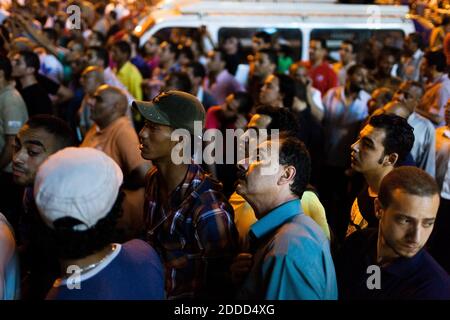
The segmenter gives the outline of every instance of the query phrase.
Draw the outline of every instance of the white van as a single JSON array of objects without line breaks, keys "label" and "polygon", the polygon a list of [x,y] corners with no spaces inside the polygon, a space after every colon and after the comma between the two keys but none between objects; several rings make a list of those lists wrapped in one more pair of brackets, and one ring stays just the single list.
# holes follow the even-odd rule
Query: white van
[{"label": "white van", "polygon": [[232,35],[240,39],[244,48],[250,48],[252,35],[256,32],[264,30],[290,43],[294,53],[294,58],[308,60],[308,46],[310,38],[324,38],[330,50],[330,56],[338,59],[338,49],[342,40],[352,40],[359,44],[374,38],[385,44],[401,47],[405,35],[415,31],[413,22],[408,17],[408,6],[383,5],[337,4],[329,0],[317,0],[313,2],[301,0],[265,0],[253,1],[249,0],[241,1],[164,0],[160,2],[157,9],[153,10],[151,14],[139,22],[134,32],[140,39],[140,46],[144,45],[149,38],[154,35],[164,38],[174,29],[183,32],[191,33],[199,30],[200,26],[206,26],[214,43],[218,44],[225,37]]}]

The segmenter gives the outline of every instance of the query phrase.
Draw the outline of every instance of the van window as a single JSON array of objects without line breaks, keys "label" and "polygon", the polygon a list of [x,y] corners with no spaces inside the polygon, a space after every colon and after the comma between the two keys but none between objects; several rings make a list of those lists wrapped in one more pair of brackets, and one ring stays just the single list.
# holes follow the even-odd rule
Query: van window
[{"label": "van window", "polygon": [[361,49],[370,41],[374,40],[378,42],[383,46],[390,46],[399,48],[403,48],[404,30],[380,30],[358,29],[312,29],[310,39],[321,38],[326,40],[329,51],[330,57],[336,60],[339,60],[339,49],[340,45],[343,40],[350,40],[358,44]]},{"label": "van window", "polygon": [[291,53],[289,55],[295,60],[300,59],[301,55],[302,33],[299,29],[275,28],[220,28],[218,34],[219,44],[222,44],[224,40],[228,37],[233,36],[240,40],[242,47],[243,51],[246,55],[252,53],[251,45],[252,41],[252,36],[257,32],[261,31],[265,31],[273,35],[274,43],[285,44],[285,43],[289,45]]}]

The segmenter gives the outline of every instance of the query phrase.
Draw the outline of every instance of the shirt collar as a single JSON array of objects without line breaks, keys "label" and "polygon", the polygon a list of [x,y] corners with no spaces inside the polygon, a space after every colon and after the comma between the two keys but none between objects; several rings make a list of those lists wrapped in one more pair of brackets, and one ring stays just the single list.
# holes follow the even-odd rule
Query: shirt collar
[{"label": "shirt collar", "polygon": [[422,57],[423,55],[423,54],[422,50],[419,49],[415,51],[413,55],[413,58],[417,60],[418,59]]},{"label": "shirt collar", "polygon": [[270,233],[274,230],[278,228],[293,217],[300,214],[303,214],[301,203],[299,199],[295,199],[285,203],[270,211],[267,215],[260,219],[255,223],[251,226],[250,230],[253,234],[253,236],[259,239]]}]

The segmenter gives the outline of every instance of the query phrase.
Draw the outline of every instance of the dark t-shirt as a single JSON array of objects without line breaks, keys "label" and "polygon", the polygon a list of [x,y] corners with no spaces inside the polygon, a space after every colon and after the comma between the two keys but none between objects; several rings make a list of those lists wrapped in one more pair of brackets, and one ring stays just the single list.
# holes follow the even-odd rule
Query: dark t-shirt
[{"label": "dark t-shirt", "polygon": [[386,267],[380,267],[380,289],[368,289],[368,283],[376,283],[368,277],[375,276],[375,271],[368,270],[368,266],[376,266],[378,229],[367,228],[353,233],[346,240],[343,247],[336,260],[336,268],[338,279],[339,297],[343,299],[381,300],[396,299],[416,300],[437,299],[450,299],[450,277],[425,249],[420,250],[413,258],[400,257]]},{"label": "dark t-shirt", "polygon": [[154,249],[144,241],[135,239],[127,242],[122,245],[119,253],[106,267],[90,278],[80,282],[80,289],[69,289],[67,285],[62,285],[58,287],[53,287],[47,295],[47,300],[160,300],[165,299],[164,284],[164,270],[159,257]]},{"label": "dark t-shirt", "polygon": [[20,89],[19,93],[20,92],[26,104],[29,116],[32,116],[38,114],[53,114],[53,110],[52,103],[45,89],[38,83],[32,85],[25,88]]}]

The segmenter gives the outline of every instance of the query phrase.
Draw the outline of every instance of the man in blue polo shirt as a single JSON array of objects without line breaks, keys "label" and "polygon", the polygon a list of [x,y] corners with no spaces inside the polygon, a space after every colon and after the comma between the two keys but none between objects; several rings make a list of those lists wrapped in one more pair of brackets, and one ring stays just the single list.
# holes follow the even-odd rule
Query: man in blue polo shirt
[{"label": "man in blue polo shirt", "polygon": [[439,205],[439,190],[437,184],[431,176],[422,170],[415,167],[400,167],[390,172],[382,181],[378,195],[375,201],[375,211],[379,221],[379,229],[365,229],[354,233],[348,237],[340,254],[337,263],[340,297],[347,299],[450,299],[450,277],[443,269],[427,252],[424,247],[432,231]]},{"label": "man in blue polo shirt", "polygon": [[337,299],[337,288],[335,271],[329,248],[329,243],[321,229],[312,219],[304,214],[300,200],[309,180],[310,170],[310,159],[305,145],[295,138],[284,138],[279,141],[273,138],[260,144],[258,148],[258,157],[247,164],[239,164],[241,177],[235,190],[248,201],[254,210],[258,221],[251,226],[249,233],[249,253],[243,253],[237,256],[231,270],[235,284],[239,287],[237,298],[242,299],[299,300],[326,300]]}]

